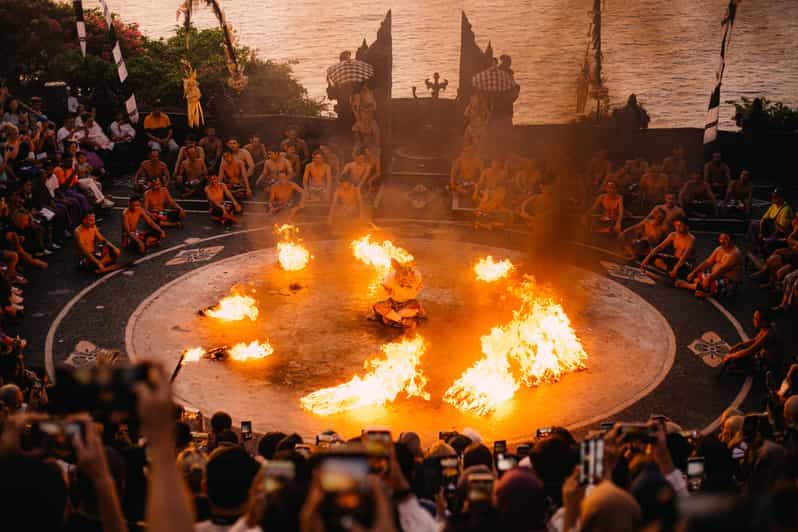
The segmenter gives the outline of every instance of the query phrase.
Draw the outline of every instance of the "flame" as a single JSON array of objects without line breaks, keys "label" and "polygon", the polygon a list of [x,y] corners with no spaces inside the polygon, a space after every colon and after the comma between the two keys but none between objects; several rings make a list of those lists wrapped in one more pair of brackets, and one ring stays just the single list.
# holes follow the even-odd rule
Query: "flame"
[{"label": "flame", "polygon": [[371,242],[371,234],[367,235],[351,243],[352,250],[356,258],[366,264],[374,267],[381,273],[383,277],[388,274],[391,268],[391,259],[394,259],[400,263],[405,264],[413,261],[414,257],[404,249],[393,244],[390,240],[386,240],[381,243]]},{"label": "flame", "polygon": [[280,235],[284,241],[277,243],[278,260],[282,268],[287,271],[298,271],[304,269],[308,264],[312,257],[309,251],[302,243],[298,235],[299,229],[295,226],[288,224],[284,224],[280,226],[275,226],[275,234]]},{"label": "flame", "polygon": [[486,282],[493,282],[506,277],[516,268],[508,258],[501,261],[495,261],[493,257],[489,255],[479,260],[474,266],[474,271],[478,280]]},{"label": "flame", "polygon": [[206,350],[201,347],[196,347],[194,348],[189,348],[184,351],[181,366],[189,362],[197,362],[206,354]]},{"label": "flame", "polygon": [[250,343],[240,342],[228,350],[228,354],[232,360],[241,361],[245,361],[265,358],[273,354],[274,350],[268,340],[261,343],[255,340]]},{"label": "flame", "polygon": [[248,295],[243,294],[234,288],[229,296],[224,297],[215,306],[205,309],[202,313],[207,316],[226,321],[239,321],[248,318],[254,322],[258,317],[259,311],[255,299]]},{"label": "flame", "polygon": [[370,359],[364,364],[365,376],[355,376],[349,381],[334,387],[326,388],[310,393],[300,399],[302,407],[318,415],[328,415],[368,406],[380,406],[393,401],[402,391],[408,397],[418,397],[429,401],[430,395],[424,391],[427,384],[427,378],[419,369],[420,360],[426,349],[425,343],[421,335],[411,338],[405,338],[398,342],[386,344],[381,347],[383,357]]},{"label": "flame", "polygon": [[513,312],[513,319],[507,324],[495,327],[481,339],[483,357],[461,375],[445,393],[444,400],[461,410],[478,415],[487,415],[512,398],[521,385],[531,386],[559,381],[563,374],[586,368],[587,355],[562,306],[549,294],[541,293],[532,278],[527,277],[520,286],[511,291],[521,300],[521,307]]}]

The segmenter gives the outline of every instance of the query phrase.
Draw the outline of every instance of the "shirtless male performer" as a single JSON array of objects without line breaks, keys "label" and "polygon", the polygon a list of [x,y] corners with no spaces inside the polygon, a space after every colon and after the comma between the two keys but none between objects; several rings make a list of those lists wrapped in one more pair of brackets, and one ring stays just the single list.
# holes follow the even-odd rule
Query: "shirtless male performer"
[{"label": "shirtless male performer", "polygon": [[225,184],[221,183],[217,175],[210,175],[208,179],[208,184],[204,189],[209,205],[211,219],[216,222],[226,225],[230,224],[237,225],[240,223],[235,214],[239,213],[243,210],[232,193],[228,189]]},{"label": "shirtless male performer", "polygon": [[350,181],[349,173],[342,173],[339,184],[333,196],[328,217],[328,222],[331,226],[335,221],[337,216],[350,219],[363,217],[362,195],[359,188]]},{"label": "shirtless male performer", "polygon": [[167,186],[171,176],[168,168],[166,164],[160,160],[160,150],[151,149],[147,160],[143,161],[133,178],[133,186],[137,192],[142,193],[154,178],[160,178],[163,184]]},{"label": "shirtless male performer", "polygon": [[122,252],[103,236],[97,227],[94,213],[90,212],[85,214],[80,225],[74,231],[75,242],[77,247],[80,266],[94,273],[102,274],[122,268],[124,265],[116,263]]},{"label": "shirtless male performer", "polygon": [[192,149],[197,151],[200,158],[204,160],[205,158],[205,152],[203,148],[197,144],[196,136],[188,135],[185,140],[184,145],[180,147],[173,171],[174,176],[178,173],[179,169],[182,164],[188,157],[188,151]]},{"label": "shirtless male performer", "polygon": [[181,196],[185,198],[193,196],[203,185],[208,175],[208,168],[204,159],[199,156],[199,151],[194,148],[190,148],[186,153],[188,158],[183,161],[175,175],[175,180],[178,186],[182,191]]},{"label": "shirtless male performer", "polygon": [[[242,148],[237,137],[232,137],[227,140],[225,147],[231,151],[234,158],[240,161],[244,164],[244,174],[248,182],[254,172],[255,168],[255,164],[251,154],[247,150]],[[220,175],[221,173],[221,166],[220,168]]]},{"label": "shirtless male performer", "polygon": [[[670,233],[666,239],[649,252],[641,263],[640,267],[643,271],[651,260],[656,268],[666,273],[670,278],[675,280],[679,277],[686,277],[692,270],[692,263],[694,256],[696,237],[689,232],[689,227],[685,219],[679,218],[673,221],[675,231]],[[673,254],[661,253],[668,248],[673,248]]]},{"label": "shirtless male performer", "polygon": [[332,173],[330,165],[325,162],[323,154],[318,150],[313,153],[312,162],[306,165],[303,180],[303,188],[307,195],[308,200],[315,202],[329,203],[332,195]]},{"label": "shirtless male performer", "polygon": [[268,156],[268,151],[265,145],[262,143],[260,137],[254,133],[250,136],[250,142],[243,147],[251,156],[255,165],[253,175],[259,175],[262,173],[263,165]]},{"label": "shirtless male performer", "polygon": [[500,184],[504,184],[507,180],[507,174],[501,161],[497,159],[492,159],[489,167],[483,169],[474,191],[472,198],[476,201],[481,199],[483,189],[494,189]]},{"label": "shirtless male performer", "polygon": [[[122,246],[143,254],[150,248],[155,246],[165,238],[166,234],[150,216],[146,212],[142,206],[141,196],[136,195],[132,195],[129,200],[129,204],[122,214]],[[143,220],[146,226],[144,230],[139,229],[139,222]]]},{"label": "shirtless male performer", "polygon": [[215,127],[209,126],[205,128],[206,136],[201,139],[197,145],[205,151],[205,162],[207,167],[211,172],[215,172],[220,161],[223,147],[222,140],[217,136]]},{"label": "shirtless male performer", "polygon": [[248,199],[252,196],[252,193],[246,173],[246,164],[241,160],[236,158],[232,150],[225,148],[220,166],[219,175],[220,179],[228,188],[233,195],[239,200]]},{"label": "shirtless male performer", "polygon": [[294,217],[304,206],[306,195],[306,190],[290,180],[288,173],[284,169],[278,173],[278,182],[271,186],[268,199],[269,207],[269,215],[273,215],[287,211],[289,219]]},{"label": "shirtless male performer", "polygon": [[480,196],[475,214],[474,229],[484,229],[491,230],[502,227],[512,222],[513,214],[505,205],[507,194],[507,189],[504,182],[498,182],[495,186],[483,187],[480,191]]},{"label": "shirtless male performer", "polygon": [[640,187],[639,201],[646,210],[663,201],[665,194],[669,192],[669,178],[662,170],[661,165],[651,165],[641,179],[639,183]]},{"label": "shirtless male performer", "polygon": [[482,160],[476,156],[475,148],[472,144],[468,144],[463,147],[461,155],[453,162],[450,174],[449,190],[452,192],[452,209],[461,208],[461,202],[469,204],[473,196],[484,167]]},{"label": "shirtless male performer", "polygon": [[[605,193],[598,195],[592,206],[588,210],[583,217],[583,223],[588,227],[591,232],[620,234],[622,221],[624,214],[624,205],[623,196],[618,193],[618,189],[616,185],[613,181],[607,181],[605,187]],[[590,220],[590,215],[598,212],[599,218],[595,223]]]},{"label": "shirtless male performer", "polygon": [[284,171],[289,175],[289,179],[292,179],[294,174],[292,165],[287,159],[283,157],[279,149],[275,147],[271,147],[268,151],[268,157],[264,164],[262,172],[256,181],[255,185],[256,189],[262,189],[268,192],[271,186],[278,181],[278,176],[280,171]]},{"label": "shirtless male performer", "polygon": [[712,188],[705,178],[704,175],[698,172],[694,172],[690,176],[690,178],[684,185],[679,193],[679,202],[689,216],[694,216],[705,217],[711,215],[717,215],[717,200]]},{"label": "shirtless male performer", "polygon": [[619,235],[619,239],[623,241],[624,245],[624,253],[628,259],[642,259],[650,252],[652,248],[661,242],[669,229],[664,225],[665,213],[661,209],[655,208],[648,217],[636,224],[626,229]]},{"label": "shirtless male performer", "polygon": [[725,296],[733,293],[742,280],[744,262],[742,252],[733,242],[729,233],[720,233],[718,238],[719,244],[709,257],[696,266],[688,275],[686,281],[679,280],[675,283],[676,287],[693,291],[697,297],[702,298],[709,296]]},{"label": "shirtless male performer", "polygon": [[652,211],[648,214],[650,218],[656,210],[661,210],[664,215],[663,225],[667,231],[673,231],[673,221],[677,218],[686,218],[686,213],[680,206],[676,204],[676,199],[675,194],[669,193],[664,195],[664,202],[653,207]]},{"label": "shirtless male performer", "polygon": [[349,178],[350,183],[360,189],[367,183],[370,177],[372,169],[372,166],[366,159],[365,151],[361,149],[356,152],[356,155],[354,160],[346,164],[342,170],[341,177],[346,176]]},{"label": "shirtless male performer", "polygon": [[[159,178],[152,180],[149,190],[144,195],[144,208],[148,215],[162,227],[180,227],[186,214],[184,210],[172,197],[167,188],[162,186]],[[200,161],[203,165],[205,161]]]}]

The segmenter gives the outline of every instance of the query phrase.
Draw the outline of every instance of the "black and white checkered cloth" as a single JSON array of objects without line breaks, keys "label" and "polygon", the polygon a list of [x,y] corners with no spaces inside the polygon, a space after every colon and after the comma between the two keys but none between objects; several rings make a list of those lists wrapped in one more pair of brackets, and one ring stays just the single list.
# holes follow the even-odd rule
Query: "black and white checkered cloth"
[{"label": "black and white checkered cloth", "polygon": [[491,92],[498,93],[513,90],[517,85],[512,75],[508,72],[502,70],[495,66],[476,74],[472,78],[472,84],[475,89],[484,92]]},{"label": "black and white checkered cloth", "polygon": [[117,68],[118,75],[123,93],[129,95],[125,101],[125,107],[131,123],[135,124],[138,123],[139,117],[135,96],[132,91],[128,88],[125,82],[128,76],[128,72],[122,55],[121,48],[112,23],[111,13],[106,0],[100,0],[101,5],[105,19],[109,29],[109,35],[114,44],[112,50],[112,56]]},{"label": "black and white checkered cloth", "polygon": [[82,55],[85,59],[86,55],[87,40],[86,29],[83,11],[82,0],[73,0],[76,22],[77,33],[80,45]]},{"label": "black and white checkered cloth", "polygon": [[370,64],[363,61],[350,59],[345,61],[340,62],[327,69],[327,78],[332,85],[339,85],[349,83],[359,83],[371,79],[374,75],[374,67]]},{"label": "black and white checkered cloth", "polygon": [[726,55],[731,39],[731,35],[736,15],[738,0],[730,0],[725,17],[722,22],[722,42],[717,70],[716,69],[715,84],[710,99],[707,115],[705,122],[704,144],[708,144],[716,140],[718,134],[719,116],[719,109],[721,101],[721,85],[726,63]]}]

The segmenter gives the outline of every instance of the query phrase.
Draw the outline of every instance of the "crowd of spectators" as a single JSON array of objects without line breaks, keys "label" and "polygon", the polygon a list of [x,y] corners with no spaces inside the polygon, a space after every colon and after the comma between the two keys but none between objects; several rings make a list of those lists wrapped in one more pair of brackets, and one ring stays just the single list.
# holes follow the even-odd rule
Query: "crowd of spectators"
[{"label": "crowd of spectators", "polygon": [[167,373],[155,364],[134,367],[102,366],[69,379],[61,373],[48,401],[35,405],[14,382],[0,387],[0,470],[3,479],[0,503],[3,527],[9,530],[107,530],[222,531],[295,530],[313,532],[340,530],[409,531],[591,531],[686,530],[690,531],[795,530],[798,520],[798,366],[792,366],[783,382],[773,382],[764,412],[744,414],[736,410],[725,411],[719,432],[705,434],[682,427],[663,416],[652,416],[643,423],[606,423],[579,439],[561,427],[539,428],[532,440],[509,445],[504,441],[487,442],[473,429],[439,433],[437,440],[424,443],[414,431],[396,434],[380,429],[343,437],[330,429],[309,439],[276,431],[256,436],[246,421],[238,428],[227,413],[217,412],[206,422],[196,412],[174,406]]},{"label": "crowd of spectators", "polygon": [[[7,530],[98,530],[241,531],[274,530],[473,531],[794,530],[798,525],[798,368],[785,362],[774,330],[772,309],[754,311],[755,338],[734,346],[727,358],[729,371],[764,371],[769,395],[760,413],[726,412],[719,433],[699,433],[658,415],[639,423],[609,423],[578,438],[562,427],[539,428],[531,442],[486,441],[472,429],[440,433],[437,440],[424,442],[415,432],[369,431],[343,437],[331,430],[309,439],[276,431],[256,436],[246,423],[234,428],[231,416],[219,411],[209,420],[173,404],[168,376],[158,365],[98,367],[89,378],[50,382],[24,366],[25,340],[0,334],[0,519]],[[330,218],[364,216],[364,199],[375,193],[381,176],[378,154],[357,145],[349,163],[329,144],[312,151],[296,127],[289,127],[280,145],[266,146],[256,134],[245,144],[235,137],[221,139],[210,125],[200,139],[190,135],[178,144],[169,118],[156,103],[138,130],[120,112],[105,131],[91,109],[79,108],[60,126],[47,119],[37,99],[23,109],[13,96],[3,102],[0,174],[0,219],[3,241],[0,304],[4,325],[22,316],[27,269],[48,268],[47,257],[73,238],[83,267],[103,274],[121,266],[122,250],[95,225],[115,204],[102,192],[110,177],[131,176],[132,194],[122,215],[120,246],[141,254],[181,226],[186,212],[171,195],[207,199],[212,220],[235,225],[248,199],[264,198],[270,214],[291,217],[310,204],[322,205]],[[689,219],[719,214],[748,217],[752,207],[751,177],[744,170],[736,180],[718,153],[699,172],[691,173],[679,147],[659,165],[636,158],[616,168],[602,151],[589,161],[586,184],[600,193],[584,218],[591,230],[618,236],[629,256],[656,268],[698,297],[730,295],[743,279],[743,254],[727,232],[719,235],[719,246],[701,262],[695,260],[695,236],[690,233]],[[544,162],[516,156],[483,161],[468,144],[451,167],[450,186],[454,208],[473,208],[476,228],[493,229],[520,220],[534,227],[554,204],[557,179]],[[780,310],[789,308],[798,285],[798,222],[780,190],[775,190],[768,210],[749,230],[750,248],[768,259],[757,274],[767,286],[785,286]],[[648,214],[637,224],[623,226],[627,213]],[[64,381],[85,385],[79,390],[65,386]]]}]

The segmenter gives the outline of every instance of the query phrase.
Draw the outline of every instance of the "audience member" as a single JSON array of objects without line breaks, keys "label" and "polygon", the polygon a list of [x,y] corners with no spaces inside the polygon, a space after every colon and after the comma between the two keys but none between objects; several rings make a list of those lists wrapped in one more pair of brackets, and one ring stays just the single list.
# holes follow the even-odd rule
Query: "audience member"
[{"label": "audience member", "polygon": [[173,138],[173,130],[170,118],[167,114],[163,113],[160,100],[156,100],[153,104],[152,110],[145,118],[143,122],[143,126],[148,141],[147,144],[150,149],[158,152],[159,154],[165,150],[169,152],[177,152],[179,147]]}]

